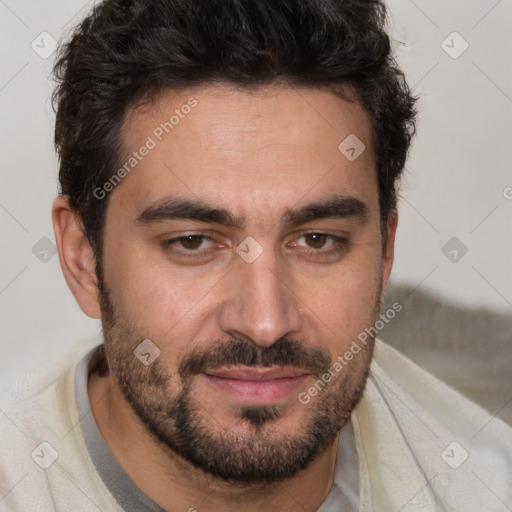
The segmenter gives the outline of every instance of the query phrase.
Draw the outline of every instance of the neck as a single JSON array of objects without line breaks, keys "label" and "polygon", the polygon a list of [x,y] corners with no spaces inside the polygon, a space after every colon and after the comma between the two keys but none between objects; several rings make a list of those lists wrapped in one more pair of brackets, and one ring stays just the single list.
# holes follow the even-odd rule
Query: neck
[{"label": "neck", "polygon": [[152,437],[124,398],[111,374],[103,378],[92,372],[88,382],[88,392],[91,409],[100,432],[113,455],[126,473],[139,489],[164,509],[210,512],[243,510],[249,512],[265,510],[281,511],[314,512],[320,507],[332,487],[337,453],[338,437],[302,471],[287,480],[273,484],[247,485],[228,483],[194,467]]}]

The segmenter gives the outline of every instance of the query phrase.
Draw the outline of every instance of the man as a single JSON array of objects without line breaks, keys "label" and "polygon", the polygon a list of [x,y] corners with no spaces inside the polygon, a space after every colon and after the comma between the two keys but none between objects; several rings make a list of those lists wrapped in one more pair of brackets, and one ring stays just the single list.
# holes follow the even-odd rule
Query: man
[{"label": "man", "polygon": [[414,101],[390,54],[389,40],[384,31],[385,9],[381,2],[214,0],[108,0],[95,7],[62,49],[56,67],[56,145],[60,158],[60,193],[52,209],[60,262],[67,282],[83,312],[102,321],[103,340],[76,349],[40,374],[20,378],[0,402],[5,418],[0,439],[1,510],[252,511],[324,511],[506,510],[512,502],[512,430],[375,338],[378,331],[402,311],[399,302],[380,314],[391,266],[397,221],[396,188],[414,130]]}]

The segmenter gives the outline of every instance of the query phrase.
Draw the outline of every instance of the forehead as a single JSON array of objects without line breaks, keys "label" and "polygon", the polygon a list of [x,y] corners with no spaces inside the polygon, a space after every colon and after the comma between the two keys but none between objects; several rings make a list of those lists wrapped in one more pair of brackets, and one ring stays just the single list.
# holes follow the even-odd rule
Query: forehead
[{"label": "forehead", "polygon": [[[137,208],[170,195],[204,198],[243,216],[248,211],[285,209],[294,205],[306,196],[313,201],[328,193],[352,194],[371,206],[377,199],[377,187],[370,124],[367,114],[358,102],[343,99],[326,89],[271,86],[250,89],[218,84],[181,91],[165,91],[146,104],[127,113],[121,134],[123,164],[136,157],[127,177],[112,192]],[[354,160],[354,153],[363,150]]]}]

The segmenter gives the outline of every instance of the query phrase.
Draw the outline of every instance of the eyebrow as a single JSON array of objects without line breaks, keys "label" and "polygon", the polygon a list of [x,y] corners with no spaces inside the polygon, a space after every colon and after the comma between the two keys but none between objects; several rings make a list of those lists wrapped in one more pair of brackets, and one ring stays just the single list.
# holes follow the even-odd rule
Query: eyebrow
[{"label": "eyebrow", "polygon": [[[233,228],[242,229],[244,225],[244,218],[236,216],[227,209],[211,205],[203,201],[172,197],[157,202],[147,207],[136,217],[135,222],[146,227],[172,220],[183,219],[193,220],[211,224],[217,224]],[[335,195],[322,200],[307,204],[303,206],[286,210],[278,224],[296,226],[308,223],[316,220],[329,218],[352,219],[364,222],[370,217],[370,210],[364,202],[352,196]]]}]

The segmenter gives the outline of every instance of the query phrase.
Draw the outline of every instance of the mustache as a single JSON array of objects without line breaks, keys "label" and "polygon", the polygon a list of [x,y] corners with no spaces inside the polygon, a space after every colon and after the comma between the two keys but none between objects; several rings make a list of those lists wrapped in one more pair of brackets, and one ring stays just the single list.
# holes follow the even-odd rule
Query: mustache
[{"label": "mustache", "polygon": [[295,367],[318,377],[327,372],[331,365],[331,358],[327,350],[315,347],[311,348],[302,342],[289,340],[285,338],[280,338],[269,347],[258,347],[245,339],[234,339],[206,350],[202,349],[194,350],[185,356],[179,366],[178,373],[184,379],[203,373],[207,370],[217,369],[222,367],[240,365],[269,367],[274,365]]}]

